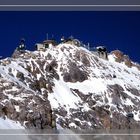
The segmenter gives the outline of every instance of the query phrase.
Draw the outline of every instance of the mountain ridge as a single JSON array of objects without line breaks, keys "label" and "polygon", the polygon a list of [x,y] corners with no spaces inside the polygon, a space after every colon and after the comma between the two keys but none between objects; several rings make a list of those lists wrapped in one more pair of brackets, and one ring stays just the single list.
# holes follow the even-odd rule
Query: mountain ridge
[{"label": "mountain ridge", "polygon": [[5,118],[6,117],[10,119],[21,123],[22,126],[26,128],[39,128],[41,129],[57,127],[57,123],[63,128],[93,129],[100,128],[125,128],[129,125],[127,117],[127,113],[133,113],[134,115],[132,127],[139,127],[140,116],[139,112],[140,90],[140,66],[130,60],[130,58],[118,50],[111,52],[108,56],[108,60],[104,60],[97,55],[82,47],[78,47],[67,43],[63,43],[54,47],[50,47],[43,51],[30,51],[26,50],[21,52],[16,50],[15,51],[11,58],[0,60],[0,90],[1,94],[0,99],[1,102],[0,107],[1,109],[0,116]]}]

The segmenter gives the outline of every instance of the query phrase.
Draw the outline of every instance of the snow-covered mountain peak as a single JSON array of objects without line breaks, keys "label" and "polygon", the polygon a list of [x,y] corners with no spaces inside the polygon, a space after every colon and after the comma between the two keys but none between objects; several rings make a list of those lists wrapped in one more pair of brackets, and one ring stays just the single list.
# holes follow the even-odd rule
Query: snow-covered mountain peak
[{"label": "snow-covered mountain peak", "polygon": [[86,128],[90,129],[93,128],[120,127],[120,122],[124,128],[128,124],[127,121],[126,114],[130,112],[134,114],[134,122],[135,126],[138,125],[138,121],[140,120],[139,108],[140,96],[140,76],[139,65],[131,61],[128,56],[124,55],[119,51],[114,51],[108,54],[108,59],[106,60],[99,57],[97,52],[91,52],[81,46],[81,47],[67,43],[62,43],[54,47],[53,46],[41,51],[15,51],[11,58],[7,58],[0,61],[0,86],[1,98],[0,96],[1,117],[7,117],[12,120],[20,122],[25,128],[44,128],[55,127],[58,123],[61,127],[72,128],[79,128],[81,129]]}]

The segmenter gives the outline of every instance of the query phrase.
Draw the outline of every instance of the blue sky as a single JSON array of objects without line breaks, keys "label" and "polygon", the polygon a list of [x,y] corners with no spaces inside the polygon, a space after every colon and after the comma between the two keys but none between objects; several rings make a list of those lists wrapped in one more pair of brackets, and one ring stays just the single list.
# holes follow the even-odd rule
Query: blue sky
[{"label": "blue sky", "polygon": [[140,35],[139,37],[140,31],[140,12],[118,12],[120,11],[114,12],[106,12],[102,11],[98,12],[93,11],[89,12],[83,11],[75,12],[69,11],[71,12],[60,12],[56,11],[50,12],[46,11],[40,12],[31,12],[26,11],[22,12],[11,12],[5,11],[7,12],[0,12],[0,47],[1,49],[0,54],[4,57],[9,57],[17,46],[18,46],[21,38],[25,38],[26,42],[27,49],[34,50],[34,43],[41,42],[46,39],[47,32],[50,39],[52,34],[58,42],[62,36],[68,37],[72,35],[85,43],[85,44],[90,43],[91,47],[95,47],[99,45],[105,45],[109,51],[116,49],[118,49],[129,55],[132,59],[132,60],[136,61],[140,63]]}]

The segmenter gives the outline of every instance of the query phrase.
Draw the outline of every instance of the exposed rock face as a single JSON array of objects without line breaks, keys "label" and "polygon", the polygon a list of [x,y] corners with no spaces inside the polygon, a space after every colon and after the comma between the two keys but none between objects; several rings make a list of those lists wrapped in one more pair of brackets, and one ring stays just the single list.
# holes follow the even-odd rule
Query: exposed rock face
[{"label": "exposed rock face", "polygon": [[120,62],[124,62],[126,66],[131,67],[133,66],[133,64],[128,55],[124,55],[123,52],[119,51],[120,50],[116,50],[110,53],[114,54],[116,57],[117,58],[115,58],[117,62],[122,63]]},{"label": "exposed rock face", "polygon": [[123,56],[124,56],[123,52],[119,51],[120,50],[116,50],[111,53],[115,54],[116,58],[116,61],[119,62],[123,61]]},{"label": "exposed rock face", "polygon": [[[107,129],[128,128],[131,122],[131,128],[139,128],[140,114],[139,108],[140,108],[140,82],[139,64],[132,62],[128,56],[117,50],[112,52],[115,56],[116,62],[107,61],[97,57],[96,55],[83,48],[64,43],[59,45],[54,48],[49,48],[45,51],[36,51],[32,52],[28,51],[20,52],[16,50],[11,58],[1,60],[0,71],[0,116],[4,118],[8,117],[8,118],[19,122],[26,128],[35,128],[44,129],[57,127],[57,124],[64,128],[93,129],[102,128]],[[125,114],[131,112],[135,115],[130,122]]]},{"label": "exposed rock face", "polygon": [[[25,62],[24,57],[25,55],[17,52],[15,52],[13,57],[17,58],[21,57],[22,58],[24,62],[20,62],[20,65],[16,68],[18,69],[13,69],[13,67],[8,68],[9,74],[8,79],[4,80],[5,75],[2,74],[2,76],[0,80],[1,85],[0,90],[1,88],[0,100],[1,104],[1,109],[0,116],[4,118],[7,117],[12,120],[19,121],[24,127],[29,128],[40,128],[38,129],[52,128],[52,124],[53,120],[52,111],[49,100],[47,99],[48,97],[48,93],[51,93],[53,88],[54,84],[52,81],[53,78],[59,79],[59,75],[56,73],[54,68],[58,65],[57,64],[54,60],[49,65],[49,62],[46,66],[50,67],[51,66],[53,70],[53,71],[46,72],[46,73],[45,77],[42,73],[42,70],[44,70],[44,64],[47,63],[43,60],[40,60],[36,59],[36,61],[31,61],[31,65],[30,63],[27,59],[26,60]],[[26,52],[26,57],[27,58],[28,54],[30,59],[30,53]],[[15,81],[10,82],[9,83],[10,78],[14,80]],[[10,63],[6,63],[5,67],[6,69],[6,66]],[[13,71],[17,71],[14,75]],[[12,61],[12,59],[11,60],[8,61]],[[16,65],[18,65],[17,62]]]},{"label": "exposed rock face", "polygon": [[24,74],[21,72],[17,72],[17,75],[16,76],[19,80],[24,81]]},{"label": "exposed rock face", "polygon": [[[28,128],[38,128],[42,129],[47,128],[51,128],[52,117],[52,113],[50,103],[47,99],[46,96],[39,97],[41,96],[39,95],[34,95],[30,90],[29,92],[31,93],[25,93],[28,91],[24,90],[20,93],[18,89],[17,92],[17,96],[10,93],[13,98],[14,99],[9,100],[8,96],[4,96],[4,94],[5,93],[1,93],[1,101],[2,102],[3,102],[3,105],[1,103],[1,111],[0,115],[3,117],[6,116],[10,119],[17,121],[18,121],[23,125]],[[18,97],[22,95],[24,97]],[[2,101],[6,100],[6,102],[5,102]],[[19,100],[16,99],[19,98]],[[44,99],[42,98],[44,97]]]},{"label": "exposed rock face", "polygon": [[77,81],[82,82],[83,82],[83,81],[88,79],[88,75],[87,75],[86,71],[84,71],[80,70],[78,66],[77,67],[76,63],[70,62],[68,68],[69,68],[69,72],[64,73],[64,77],[63,77],[65,82],[79,82]]},{"label": "exposed rock face", "polygon": [[21,51],[15,50],[12,55],[12,58],[19,58],[19,55],[24,54],[26,52],[23,50]]}]

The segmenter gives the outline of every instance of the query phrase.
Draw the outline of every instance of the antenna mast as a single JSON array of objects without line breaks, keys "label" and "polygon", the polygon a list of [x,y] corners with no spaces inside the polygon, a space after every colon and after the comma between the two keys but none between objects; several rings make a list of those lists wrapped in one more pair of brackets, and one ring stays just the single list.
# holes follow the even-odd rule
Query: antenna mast
[{"label": "antenna mast", "polygon": [[88,50],[90,50],[90,43],[88,43]]}]

